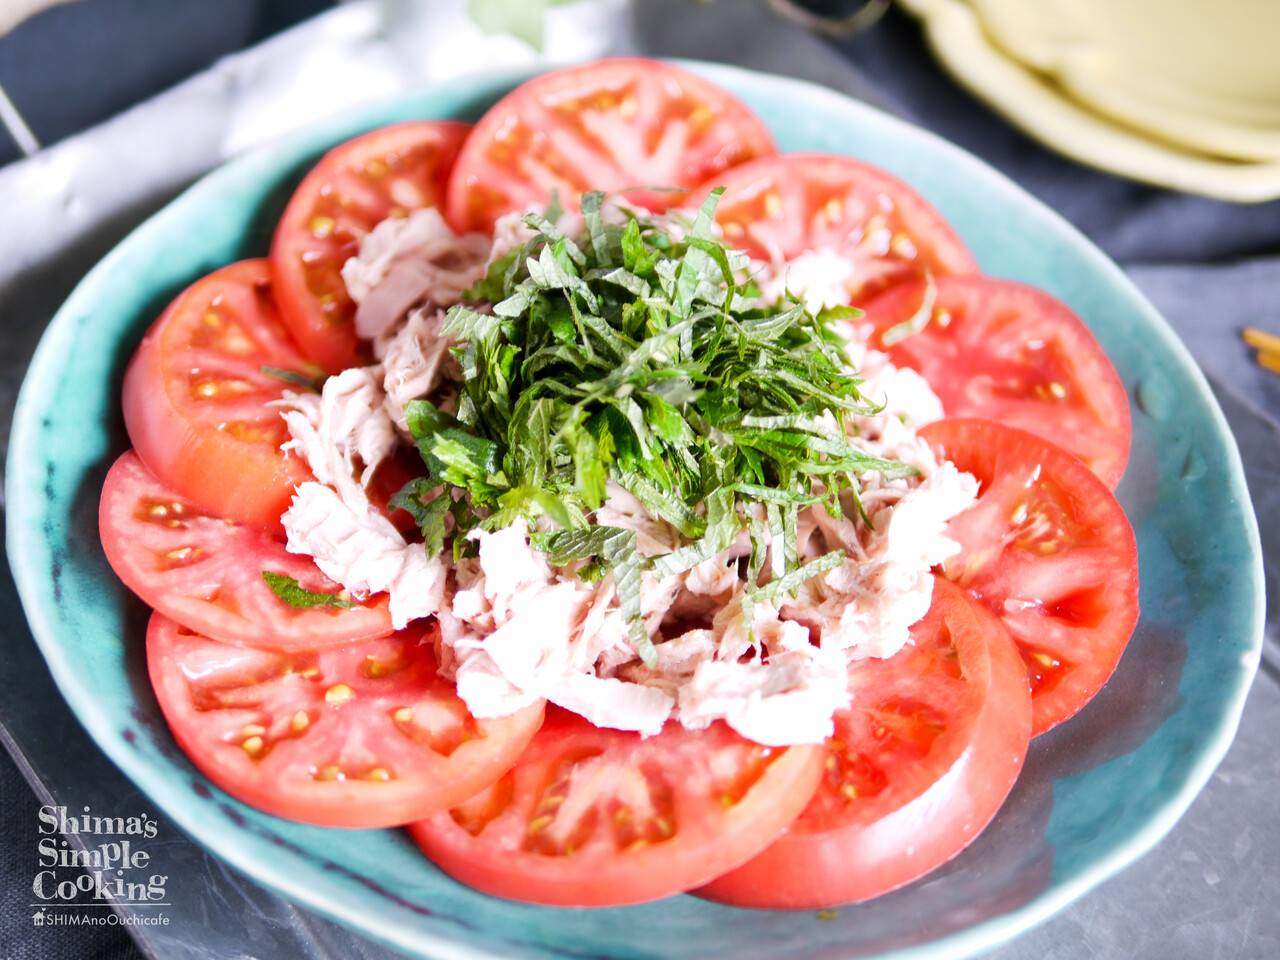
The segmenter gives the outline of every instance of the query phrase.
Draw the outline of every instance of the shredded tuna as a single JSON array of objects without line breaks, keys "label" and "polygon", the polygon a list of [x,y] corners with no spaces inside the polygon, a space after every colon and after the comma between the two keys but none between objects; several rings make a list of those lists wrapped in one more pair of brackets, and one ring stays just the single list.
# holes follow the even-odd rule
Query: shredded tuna
[{"label": "shredded tuna", "polygon": [[399,443],[391,420],[384,410],[379,367],[351,368],[327,380],[320,395],[286,393],[280,404],[292,438],[285,446],[298,452],[307,462],[316,480],[300,484],[283,519],[289,552],[311,555],[320,569],[360,598],[387,591],[393,624],[398,630],[412,620],[437,613],[443,594],[445,570],[440,558],[428,558],[420,544],[411,546],[369,500],[364,488],[378,466]]},{"label": "shredded tuna", "polygon": [[434,615],[440,609],[446,573],[439,557],[428,558],[421,544],[407,544],[387,519],[367,504],[363,512],[352,508],[332,488],[316,482],[304,482],[298,487],[291,505],[282,518],[288,539],[288,551],[312,556],[320,570],[360,598],[379,592],[389,593],[389,608],[393,624],[399,630],[415,619]]},{"label": "shredded tuna", "polygon": [[699,663],[690,681],[680,688],[678,717],[683,726],[698,729],[720,718],[744,736],[764,745],[779,746],[801,743],[821,743],[833,734],[833,713],[849,704],[846,665],[843,657],[828,655],[820,648],[808,643],[802,649],[790,650],[771,656],[767,662],[730,662],[709,659]]},{"label": "shredded tuna", "polygon": [[282,448],[296,451],[306,460],[317,480],[338,490],[345,499],[364,497],[353,488],[353,474],[360,468],[359,486],[366,486],[378,466],[398,446],[398,439],[392,422],[383,409],[383,399],[378,367],[348,369],[326,381],[321,394],[296,394],[288,390],[278,402],[292,438]]},{"label": "shredded tuna", "polygon": [[386,395],[384,407],[402,436],[410,438],[404,410],[409,401],[437,393],[444,383],[460,378],[460,369],[448,349],[453,345],[453,340],[442,332],[445,315],[443,311],[416,310],[410,313],[405,324],[383,344],[380,357],[384,373],[382,384]]},{"label": "shredded tuna", "polygon": [[[748,226],[748,233],[766,249],[770,259],[752,262],[752,273],[766,296],[778,297],[785,289],[811,309],[848,304],[864,290],[884,283],[886,277],[900,268],[901,259],[889,256],[895,243],[892,231],[883,225],[878,225],[836,247],[823,245],[787,260],[770,232],[757,232]],[[914,254],[914,250],[901,249],[901,254]],[[873,222],[883,218],[873,217]]]},{"label": "shredded tuna", "polygon": [[821,248],[816,251],[804,253],[785,263],[776,271],[769,265],[761,265],[757,272],[762,294],[769,302],[776,302],[786,291],[804,304],[812,314],[823,309],[847,304],[849,300],[847,287],[855,270],[850,262],[831,248]]},{"label": "shredded tuna", "polygon": [[[657,656],[651,666],[639,658],[609,575],[595,584],[579,581],[575,564],[556,568],[533,546],[524,520],[495,531],[473,531],[477,554],[454,562],[451,553],[429,558],[421,544],[409,544],[369,502],[363,484],[406,432],[405,404],[423,396],[450,410],[459,371],[442,328],[445,307],[491,263],[534,236],[517,212],[499,219],[493,239],[454,236],[435,211],[378,226],[344,270],[363,335],[374,335],[379,366],[344,372],[328,381],[321,395],[288,396],[283,405],[294,448],[309,462],[317,481],[302,484],[284,520],[291,550],[312,554],[323,571],[359,596],[386,590],[397,626],[417,617],[437,617],[440,668],[476,717],[501,717],[543,698],[576,712],[598,725],[653,734],[672,718],[694,729],[721,719],[745,736],[767,745],[818,742],[831,734],[833,714],[848,703],[846,669],[852,659],[890,656],[910,640],[909,628],[928,611],[933,581],[929,570],[960,549],[943,535],[948,521],[975,501],[976,481],[936,458],[914,431],[943,413],[940,402],[920,377],[865,346],[870,331],[839,320],[851,366],[861,371],[864,395],[885,407],[874,415],[849,418],[850,439],[872,455],[916,466],[919,477],[890,480],[872,471],[861,478],[860,505],[846,492],[839,517],[819,505],[799,512],[797,544],[800,562],[842,549],[846,560],[785,598],[744,605],[750,539],[744,531],[730,548],[684,572],[660,580],[650,571],[641,576],[641,615]],[[771,297],[788,290],[815,309],[847,302],[848,291],[866,280],[830,251],[820,251],[761,267],[756,279]],[[687,543],[676,528],[650,515],[637,499],[611,480],[594,522],[634,531],[639,552],[647,558],[668,553]],[[765,529],[769,553],[759,585],[776,575],[782,560]],[[607,222],[622,222],[626,209],[613,202],[602,212]],[[582,225],[566,215],[559,227],[572,233]]]},{"label": "shredded tuna", "polygon": [[415,211],[407,217],[383,221],[361,240],[359,254],[346,262],[341,270],[349,295],[358,304],[355,320],[357,335],[367,339],[379,338],[396,325],[412,307],[425,301],[442,308],[458,302],[464,292],[483,275],[492,246],[490,239],[480,234],[455,235],[435,207]]}]

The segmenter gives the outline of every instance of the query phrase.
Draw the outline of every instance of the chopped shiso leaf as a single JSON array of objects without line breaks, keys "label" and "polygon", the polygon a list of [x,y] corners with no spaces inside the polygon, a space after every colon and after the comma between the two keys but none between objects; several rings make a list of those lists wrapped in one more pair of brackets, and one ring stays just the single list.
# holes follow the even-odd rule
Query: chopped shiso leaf
[{"label": "chopped shiso leaf", "polygon": [[[453,351],[463,371],[455,415],[421,399],[409,403],[406,418],[428,474],[404,488],[393,503],[415,515],[433,552],[451,538],[455,557],[468,550],[467,533],[501,529],[521,518],[540,531],[532,540],[554,566],[588,560],[579,577],[611,575],[637,651],[650,663],[654,655],[640,615],[640,582],[644,571],[661,578],[687,570],[729,548],[745,529],[751,541],[749,601],[773,599],[839,564],[839,553],[797,565],[797,511],[819,503],[836,517],[842,515],[841,493],[847,490],[860,513],[858,476],[872,470],[890,477],[915,476],[914,467],[870,456],[849,440],[846,417],[879,412],[862,397],[831,322],[849,311],[825,311],[816,317],[790,296],[769,307],[744,278],[750,260],[713,238],[712,218],[720,190],[706,200],[691,225],[627,214],[625,225],[603,221],[603,193],[585,193],[581,205],[585,230],[576,241],[554,226],[559,210],[523,218],[537,236],[495,264],[468,294],[469,303],[449,309],[444,330],[459,342]],[[607,480],[616,483],[689,542],[663,556],[641,557],[634,532],[591,523],[606,497]],[[769,551],[769,584],[759,586]]]},{"label": "chopped shiso leaf", "polygon": [[305,589],[293,577],[264,570],[261,575],[274,593],[289,606],[297,608],[329,607],[350,608],[357,606],[355,602],[343,598],[336,594],[324,592],[316,592]]},{"label": "chopped shiso leaf", "polygon": [[932,319],[937,296],[936,284],[931,273],[926,272],[925,279],[926,285],[920,306],[912,316],[888,329],[881,336],[881,341],[886,349],[924,330]]},{"label": "chopped shiso leaf", "polygon": [[259,369],[264,376],[270,376],[283,381],[301,386],[310,390],[317,391],[321,390],[323,376],[311,376],[288,369],[262,364]]}]

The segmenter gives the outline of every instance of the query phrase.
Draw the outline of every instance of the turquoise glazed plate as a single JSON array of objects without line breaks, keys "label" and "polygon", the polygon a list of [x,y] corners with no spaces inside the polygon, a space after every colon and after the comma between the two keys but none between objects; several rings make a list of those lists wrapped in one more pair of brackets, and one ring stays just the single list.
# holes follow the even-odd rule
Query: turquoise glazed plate
[{"label": "turquoise glazed plate", "polygon": [[1260,655],[1263,594],[1257,531],[1234,443],[1204,380],[1173,333],[1118,269],[1065,222],[977,160],[926,133],[819,87],[727,68],[688,65],[746,100],[770,124],[782,149],[844,152],[892,170],[932,200],[968,242],[985,271],[1042,286],[1073,306],[1096,332],[1135,399],[1132,459],[1118,495],[1136,529],[1141,565],[1142,620],[1114,679],[1084,712],[1034,744],[1025,770],[998,819],[963,855],[921,882],[871,903],[826,914],[736,910],[683,896],[639,907],[586,911],[540,908],[488,898],[451,881],[421,857],[403,830],[343,832],[297,825],[250,810],[211,786],[174,746],[147,682],[143,646],[146,611],[113,576],[97,540],[97,506],[103,475],[127,444],[118,399],[123,368],[147,326],[173,296],[202,274],[240,258],[265,254],[272,229],[293,185],[327,147],[378,125],[413,117],[473,118],[525,76],[478,77],[411,94],[337,119],[235,161],[206,177],[134,232],[86,277],[47,330],[20,395],[8,461],[8,551],[34,634],[68,703],[107,755],[184,830],[235,867],[294,900],[400,949],[439,960],[482,957],[735,958],[961,957],[984,951],[1044,919],[1154,846],[1184,812],[1228,748]]}]

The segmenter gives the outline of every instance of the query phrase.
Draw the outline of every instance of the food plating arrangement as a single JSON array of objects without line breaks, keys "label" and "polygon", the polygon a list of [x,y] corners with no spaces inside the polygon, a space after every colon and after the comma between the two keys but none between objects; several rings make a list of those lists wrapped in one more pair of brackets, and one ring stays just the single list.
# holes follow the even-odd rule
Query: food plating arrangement
[{"label": "food plating arrangement", "polygon": [[683,892],[746,908],[812,909],[870,900],[922,877],[967,847],[1002,807],[1033,739],[1081,711],[1114,672],[1138,620],[1138,555],[1131,524],[1113,495],[1130,455],[1130,411],[1124,386],[1093,334],[1068,306],[1041,290],[983,274],[962,239],[911,186],[866,163],[836,154],[778,153],[767,126],[730,93],[670,63],[613,59],[541,75],[511,91],[472,125],[428,118],[377,129],[333,148],[300,182],[276,228],[268,258],[227,263],[183,290],[148,330],[123,376],[123,415],[132,448],[109,470],[99,503],[102,546],[118,577],[153,610],[146,638],[147,671],[174,739],[199,770],[231,796],[272,815],[329,827],[405,827],[429,860],[464,883],[497,897],[562,906],[630,905]]}]

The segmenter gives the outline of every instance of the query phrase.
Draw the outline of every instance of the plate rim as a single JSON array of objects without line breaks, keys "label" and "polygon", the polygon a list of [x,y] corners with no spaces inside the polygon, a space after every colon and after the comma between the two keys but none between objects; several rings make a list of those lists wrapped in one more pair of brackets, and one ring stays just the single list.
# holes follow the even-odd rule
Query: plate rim
[{"label": "plate rim", "polygon": [[[156,769],[128,747],[99,703],[87,694],[45,608],[43,567],[21,561],[51,554],[35,525],[12,521],[38,506],[43,482],[34,467],[43,463],[23,456],[32,452],[42,385],[58,379],[58,354],[81,303],[133,245],[159,233],[187,207],[259,167],[276,173],[313,153],[433,94],[482,96],[497,95],[546,68],[529,68],[479,74],[448,83],[415,87],[380,101],[349,109],[232,160],[206,174],[137,227],[83,278],[48,326],[33,357],[16,403],[6,474],[7,550],[19,595],[38,646],[68,706],[105,754],[188,835],[227,863],[296,902],[394,947],[418,953],[428,950],[443,960],[474,960],[518,954],[477,948],[415,925],[399,911],[377,931],[361,921],[366,917],[335,884],[298,883],[278,849],[265,859],[258,849],[268,842],[258,836],[229,850],[214,845],[186,806],[180,771]],[[983,161],[929,131],[829,89],[800,80],[725,65],[686,60],[672,60],[738,93],[737,86],[763,82],[787,88],[797,99],[824,100],[843,110],[869,117],[897,137],[920,140],[1035,215],[1054,223],[1075,248],[1119,287],[1189,374],[1218,435],[1226,440],[1231,493],[1239,499],[1252,570],[1253,609],[1243,615],[1252,636],[1233,690],[1210,743],[1190,767],[1179,790],[1126,841],[1067,880],[1058,881],[1019,907],[934,940],[877,954],[883,960],[966,957],[1008,941],[1047,919],[1148,851],[1164,837],[1195,799],[1231,745],[1261,653],[1265,600],[1259,533],[1235,440],[1202,372],[1176,334],[1122,270],[1066,220]]]}]

